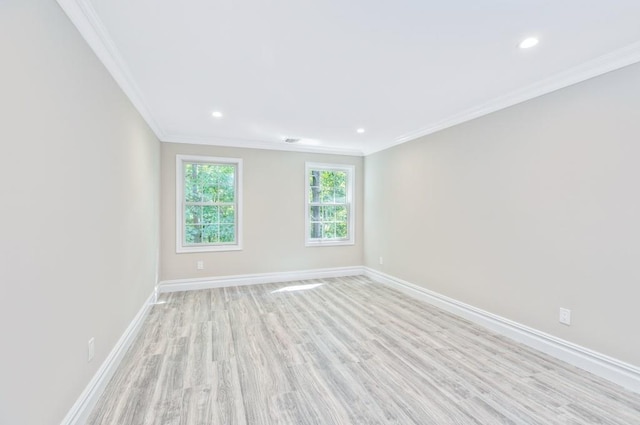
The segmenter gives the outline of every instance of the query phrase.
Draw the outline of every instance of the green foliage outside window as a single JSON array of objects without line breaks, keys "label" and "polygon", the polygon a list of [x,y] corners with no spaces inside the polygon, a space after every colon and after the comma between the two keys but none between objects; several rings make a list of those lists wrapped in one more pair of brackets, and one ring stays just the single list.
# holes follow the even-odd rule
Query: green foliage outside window
[{"label": "green foliage outside window", "polygon": [[309,196],[310,204],[309,208],[310,220],[310,237],[313,239],[348,239],[348,233],[347,172],[335,170],[311,170],[309,176]]},{"label": "green foliage outside window", "polygon": [[235,182],[236,170],[235,165],[203,163],[184,163],[184,215],[185,223],[184,242],[189,245],[234,243],[236,239],[236,186]]}]

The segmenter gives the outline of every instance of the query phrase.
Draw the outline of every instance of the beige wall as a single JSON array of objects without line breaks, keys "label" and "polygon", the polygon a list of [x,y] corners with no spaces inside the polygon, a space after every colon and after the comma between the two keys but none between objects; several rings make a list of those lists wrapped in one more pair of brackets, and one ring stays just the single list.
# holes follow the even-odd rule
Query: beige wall
[{"label": "beige wall", "polygon": [[[159,143],[147,126],[54,1],[10,0],[0,3],[0,50],[3,54],[0,103],[2,162],[0,169],[0,278],[3,302],[0,311],[1,358],[0,365],[0,424],[59,424],[151,292],[156,279],[159,226],[161,230],[161,280],[362,265],[372,267],[525,324],[640,366],[640,340],[635,337],[640,317],[637,301],[640,297],[640,198],[638,194],[640,146],[640,68],[639,64],[365,158],[353,157]],[[244,159],[244,250],[237,252],[175,254],[175,157],[176,153],[239,157]],[[356,168],[356,245],[304,248],[304,161],[354,164]],[[559,306],[573,309],[573,325],[565,328],[556,321]],[[96,337],[96,358],[89,364],[85,359],[88,338]],[[204,260],[205,270],[196,270],[196,260]]]},{"label": "beige wall", "polygon": [[[365,158],[365,180],[365,259],[366,265],[513,320],[640,366],[640,340],[638,336],[640,287],[640,65],[634,65]],[[569,328],[558,323],[558,307],[571,308],[573,324]],[[377,261],[381,255],[384,261],[381,267]]]},{"label": "beige wall", "polygon": [[[0,2],[0,51],[2,55],[0,86],[0,142],[1,146],[0,189],[0,295],[0,424],[49,425],[60,423],[152,291],[155,283],[159,220],[159,143],[117,85],[55,2],[34,0],[9,0]],[[87,364],[87,340],[95,336],[95,359]]]},{"label": "beige wall", "polygon": [[[161,279],[165,280],[273,272],[292,271],[345,266],[360,266],[363,262],[362,198],[363,194],[362,158],[358,157],[249,149],[163,143],[162,148]],[[176,254],[175,243],[176,226],[175,209],[175,154],[187,154],[243,158],[244,238],[242,251]],[[305,161],[350,164],[356,165],[356,244],[349,246],[323,247],[304,247],[304,183]],[[198,259],[204,261],[204,270],[195,270]]]}]

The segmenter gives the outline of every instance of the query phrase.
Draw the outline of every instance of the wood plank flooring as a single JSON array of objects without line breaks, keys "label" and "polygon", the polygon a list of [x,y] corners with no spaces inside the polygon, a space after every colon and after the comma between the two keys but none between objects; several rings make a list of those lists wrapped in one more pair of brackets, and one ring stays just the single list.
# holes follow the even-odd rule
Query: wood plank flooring
[{"label": "wood plank flooring", "polygon": [[[495,334],[448,313],[359,276],[355,277],[163,294],[159,304],[154,306],[141,332],[90,417],[89,424],[147,425],[158,424],[192,425],[419,424],[612,424],[640,424],[640,396],[560,361]],[[301,285],[302,291],[281,290]]]}]

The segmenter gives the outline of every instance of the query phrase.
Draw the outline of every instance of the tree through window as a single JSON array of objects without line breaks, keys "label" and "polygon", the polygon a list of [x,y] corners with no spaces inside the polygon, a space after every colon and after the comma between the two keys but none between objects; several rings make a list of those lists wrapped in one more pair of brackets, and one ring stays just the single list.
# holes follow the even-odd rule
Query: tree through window
[{"label": "tree through window", "polygon": [[306,236],[307,245],[348,244],[353,244],[353,206],[352,202],[353,190],[353,166],[307,163],[306,169],[307,183],[307,213],[306,221],[307,225]]},{"label": "tree through window", "polygon": [[240,233],[240,178],[241,160],[225,158],[197,157],[178,155],[177,160],[177,247],[178,252],[184,252],[218,250],[239,249]]}]

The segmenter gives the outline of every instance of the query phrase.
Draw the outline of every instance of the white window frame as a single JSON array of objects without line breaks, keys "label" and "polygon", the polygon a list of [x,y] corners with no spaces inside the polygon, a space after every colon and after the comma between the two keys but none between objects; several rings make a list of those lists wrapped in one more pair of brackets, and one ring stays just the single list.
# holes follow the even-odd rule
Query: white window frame
[{"label": "white window frame", "polygon": [[[241,158],[234,158],[214,157],[194,155],[180,155],[179,153],[176,157],[176,253],[231,251],[242,250],[243,232],[242,234],[243,212],[243,194],[242,190],[243,162]],[[236,174],[235,179],[236,189],[235,193],[236,201],[236,243],[189,245],[184,244],[184,212],[185,208],[184,191],[184,163],[200,163],[223,164],[233,164],[236,168]]]},{"label": "white window frame", "polygon": [[[305,162],[305,178],[304,182],[305,198],[305,247],[330,246],[351,245],[355,245],[355,218],[356,212],[354,187],[355,189],[355,166],[342,164],[329,164],[325,163]],[[348,219],[347,222],[348,230],[347,228],[348,237],[344,239],[313,239],[310,237],[311,223],[309,211],[310,207],[309,190],[309,177],[311,170],[340,171],[347,173],[346,198]]]}]

